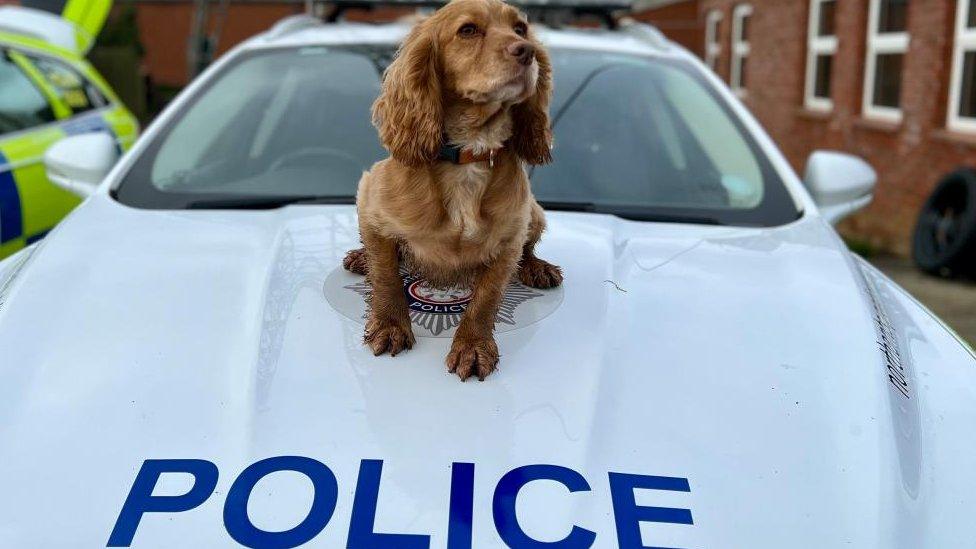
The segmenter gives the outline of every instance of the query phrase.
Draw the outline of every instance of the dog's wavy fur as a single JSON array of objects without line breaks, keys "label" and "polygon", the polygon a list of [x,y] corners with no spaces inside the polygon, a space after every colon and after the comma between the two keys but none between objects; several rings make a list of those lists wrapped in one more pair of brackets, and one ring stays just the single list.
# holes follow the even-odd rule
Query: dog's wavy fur
[{"label": "dog's wavy fur", "polygon": [[[550,58],[516,9],[498,0],[454,0],[413,27],[386,73],[380,95],[373,107],[373,121],[391,157],[375,164],[360,180],[357,198],[362,249],[349,251],[344,263],[347,269],[367,275],[373,289],[364,339],[375,354],[397,354],[415,344],[399,271],[401,263],[438,286],[471,285],[474,293],[455,335],[447,361],[448,369],[463,380],[475,374],[481,380],[495,369],[499,355],[493,336],[494,322],[503,291],[513,276],[531,287],[550,288],[563,282],[560,269],[534,256],[534,247],[546,226],[543,213],[531,192],[524,165],[549,163],[552,140],[548,112],[552,86]],[[485,162],[457,165],[436,160],[445,136],[448,141],[477,153],[504,146],[491,167]]]}]

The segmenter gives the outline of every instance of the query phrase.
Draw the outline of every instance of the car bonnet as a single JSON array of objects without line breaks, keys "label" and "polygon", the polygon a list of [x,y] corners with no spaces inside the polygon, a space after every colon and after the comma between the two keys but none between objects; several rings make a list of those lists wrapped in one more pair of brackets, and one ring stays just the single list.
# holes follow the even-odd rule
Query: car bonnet
[{"label": "car bonnet", "polygon": [[[879,346],[873,310],[858,269],[822,220],[809,216],[784,228],[758,229],[641,223],[595,214],[551,213],[539,254],[564,268],[565,286],[547,291],[524,289],[497,326],[501,368],[484,382],[462,383],[445,369],[453,311],[420,310],[414,317],[417,345],[403,355],[374,357],[362,345],[362,280],[341,271],[343,252],[358,245],[354,209],[342,206],[299,206],[267,211],[168,212],[130,209],[98,194],[80,207],[19,266],[0,310],[0,546],[79,544],[132,543],[138,546],[261,544],[282,532],[318,546],[446,546],[525,545],[528,539],[611,545],[710,546],[890,546],[892,520],[908,520],[927,486],[920,465],[918,404],[896,401]],[[464,299],[464,294],[427,288],[408,294],[430,306]],[[440,314],[440,333],[419,321]]]}]

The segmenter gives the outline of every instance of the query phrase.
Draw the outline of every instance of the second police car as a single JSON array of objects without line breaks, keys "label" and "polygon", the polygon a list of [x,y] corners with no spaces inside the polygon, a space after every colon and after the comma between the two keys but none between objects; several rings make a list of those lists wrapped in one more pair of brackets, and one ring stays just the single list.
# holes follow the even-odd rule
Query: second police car
[{"label": "second police car", "polygon": [[105,81],[84,57],[102,26],[112,2],[103,0],[69,0],[61,16],[33,9],[14,6],[0,6],[0,113],[0,259],[40,239],[69,211],[81,201],[76,195],[54,184],[46,177],[42,160],[47,148],[64,137],[91,132],[102,132],[112,137],[120,150],[129,149],[138,132],[138,123]]}]

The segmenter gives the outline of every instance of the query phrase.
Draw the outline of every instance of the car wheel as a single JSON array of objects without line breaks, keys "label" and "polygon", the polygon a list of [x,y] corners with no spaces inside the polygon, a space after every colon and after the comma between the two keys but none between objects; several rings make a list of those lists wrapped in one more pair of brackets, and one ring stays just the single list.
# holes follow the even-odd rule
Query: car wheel
[{"label": "car wheel", "polygon": [[913,257],[916,264],[921,270],[932,274],[945,275],[974,274],[976,265],[976,170],[960,169],[945,176],[938,184],[921,209],[915,229],[913,240]]}]

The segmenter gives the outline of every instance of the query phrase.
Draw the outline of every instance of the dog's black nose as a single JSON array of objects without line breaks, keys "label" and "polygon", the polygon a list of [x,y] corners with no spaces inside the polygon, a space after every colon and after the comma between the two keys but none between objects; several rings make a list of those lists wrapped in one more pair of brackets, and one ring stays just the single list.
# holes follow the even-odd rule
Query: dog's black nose
[{"label": "dog's black nose", "polygon": [[533,61],[535,54],[535,47],[529,41],[520,41],[510,44],[507,48],[507,52],[515,58],[522,65],[528,65]]}]

